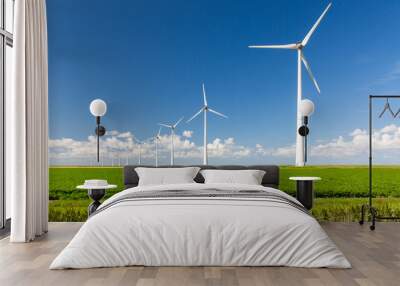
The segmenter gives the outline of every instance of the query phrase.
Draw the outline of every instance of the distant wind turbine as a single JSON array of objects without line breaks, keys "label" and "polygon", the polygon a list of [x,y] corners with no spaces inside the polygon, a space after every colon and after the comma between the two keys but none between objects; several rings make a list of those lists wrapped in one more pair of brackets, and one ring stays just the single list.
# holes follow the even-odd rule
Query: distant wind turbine
[{"label": "distant wind turbine", "polygon": [[153,138],[150,139],[153,139],[155,144],[155,166],[158,167],[158,144],[160,140],[160,135],[162,127],[161,125],[158,132]]},{"label": "distant wind turbine", "polygon": [[174,138],[175,130],[178,124],[182,121],[184,117],[181,117],[175,124],[171,125],[167,124],[159,123],[160,126],[163,126],[169,128],[171,131],[171,166],[174,165],[174,142],[173,144]]},{"label": "distant wind turbine", "polygon": [[288,49],[297,50],[298,55],[297,66],[298,77],[297,80],[297,110],[296,149],[296,166],[304,166],[304,142],[302,137],[297,131],[302,124],[302,115],[299,108],[302,98],[302,63],[303,63],[318,93],[320,93],[320,89],[317,82],[312,73],[309,65],[307,61],[304,56],[303,50],[323,18],[330,8],[333,3],[329,3],[328,5],[312,27],[307,34],[304,39],[300,42],[292,44],[278,45],[263,45],[249,46],[249,48],[256,48],[279,49]]},{"label": "distant wind turbine", "polygon": [[137,142],[139,150],[138,159],[138,165],[141,165],[141,156],[142,148],[142,144],[144,144],[144,141],[142,141],[136,138],[133,139]]},{"label": "distant wind turbine", "polygon": [[203,164],[206,165],[208,164],[208,160],[207,139],[207,112],[210,112],[224,118],[227,118],[227,116],[212,109],[208,106],[206,95],[204,83],[202,84],[203,98],[203,105],[199,111],[190,118],[187,122],[188,123],[191,121],[203,112],[204,119],[204,123],[203,146]]}]

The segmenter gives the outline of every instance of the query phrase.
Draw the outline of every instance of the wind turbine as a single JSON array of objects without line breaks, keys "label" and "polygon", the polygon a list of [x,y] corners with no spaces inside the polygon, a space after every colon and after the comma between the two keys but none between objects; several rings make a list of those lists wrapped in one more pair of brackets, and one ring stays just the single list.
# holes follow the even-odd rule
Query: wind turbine
[{"label": "wind turbine", "polygon": [[184,117],[181,117],[175,124],[171,125],[167,124],[159,123],[160,126],[164,126],[165,127],[170,128],[171,132],[171,166],[174,165],[174,146],[173,142],[174,138],[175,130],[178,124],[182,121]]},{"label": "wind turbine", "polygon": [[203,104],[204,104],[199,111],[190,118],[187,122],[188,123],[195,118],[202,112],[203,112],[204,120],[203,148],[203,164],[206,165],[208,164],[207,142],[207,112],[210,112],[224,118],[228,118],[227,116],[212,109],[208,106],[206,95],[204,83],[202,84],[203,98]]},{"label": "wind turbine", "polygon": [[160,140],[160,135],[162,127],[161,125],[158,132],[153,138],[150,139],[153,139],[155,144],[155,166],[158,167],[158,144]]},{"label": "wind turbine", "polygon": [[141,165],[141,154],[142,144],[144,144],[144,142],[136,138],[133,139],[138,143],[139,151],[138,161],[138,165]]},{"label": "wind turbine", "polygon": [[303,50],[323,18],[330,8],[333,3],[329,3],[328,5],[312,27],[301,42],[296,43],[292,44],[276,45],[263,45],[249,46],[249,48],[256,48],[279,49],[288,49],[297,50],[298,57],[297,62],[297,69],[298,73],[297,84],[297,124],[296,135],[297,133],[296,142],[296,166],[305,166],[304,157],[304,143],[303,138],[297,131],[302,125],[302,115],[299,108],[302,97],[302,63],[303,63],[318,93],[320,94],[320,89],[317,82],[312,73],[310,66],[305,58]]}]

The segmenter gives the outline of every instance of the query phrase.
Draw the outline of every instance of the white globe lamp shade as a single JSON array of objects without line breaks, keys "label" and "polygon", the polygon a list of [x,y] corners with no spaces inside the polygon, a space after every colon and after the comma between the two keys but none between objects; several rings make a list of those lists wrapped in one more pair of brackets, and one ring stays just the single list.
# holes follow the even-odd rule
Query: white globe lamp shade
[{"label": "white globe lamp shade", "polygon": [[303,116],[309,116],[313,114],[314,110],[315,109],[314,104],[311,100],[305,99],[301,101],[300,106],[300,111]]},{"label": "white globe lamp shade", "polygon": [[103,100],[99,99],[94,99],[90,104],[90,111],[92,115],[97,117],[98,116],[104,116],[107,110],[107,106],[106,104]]}]

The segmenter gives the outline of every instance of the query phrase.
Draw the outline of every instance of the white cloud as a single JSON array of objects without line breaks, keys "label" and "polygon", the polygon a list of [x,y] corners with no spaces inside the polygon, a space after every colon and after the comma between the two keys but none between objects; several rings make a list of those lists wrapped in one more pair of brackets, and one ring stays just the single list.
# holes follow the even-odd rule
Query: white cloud
[{"label": "white cloud", "polygon": [[231,156],[236,158],[239,157],[245,157],[250,156],[251,152],[250,148],[236,144],[234,138],[231,137],[224,140],[217,138],[211,143],[207,144],[208,154],[211,157],[227,157]]},{"label": "white cloud", "polygon": [[[52,160],[60,161],[67,160],[76,162],[80,160],[84,162],[95,158],[97,150],[96,147],[97,142],[95,136],[90,136],[84,140],[78,140],[70,138],[52,139],[49,140],[49,153]],[[114,130],[107,133],[107,136],[103,137],[100,142],[101,156],[107,160],[122,158],[125,159],[138,157],[139,153],[139,144],[134,140],[135,136],[130,132],[121,132]],[[212,143],[208,144],[210,158],[234,157],[235,158],[249,156],[252,150],[243,146],[235,144],[234,138],[221,139],[217,138]],[[187,136],[174,135],[174,140],[175,158],[202,158],[203,150],[202,146],[198,146],[187,137],[192,134],[192,131],[188,131],[183,134]],[[165,134],[160,136],[159,145],[159,157],[169,158],[171,139],[170,135]],[[152,159],[155,155],[155,148],[154,143],[147,143],[141,145],[141,157],[144,159]]]},{"label": "white cloud", "polygon": [[[338,162],[358,158],[364,158],[368,151],[368,132],[363,129],[355,129],[347,135],[324,141],[316,140],[314,144],[310,144],[310,160],[322,162],[334,159]],[[207,145],[209,158],[250,160],[260,158],[270,158],[278,160],[295,160],[295,144],[278,147],[266,147],[258,142],[252,147],[237,144],[232,136],[226,139],[216,138]],[[51,139],[49,143],[50,158],[60,161],[65,160],[86,161],[96,157],[96,136],[90,136],[84,140],[76,140],[71,138]],[[131,132],[119,132],[115,130],[109,132],[101,140],[101,153],[104,158],[124,158],[138,158],[139,148]],[[387,154],[385,158],[395,155],[400,155],[400,127],[393,124],[373,131],[374,149],[376,153],[383,151]],[[175,157],[179,159],[201,159],[203,154],[203,147],[196,144],[185,135],[186,131],[179,135],[174,136]],[[171,138],[168,134],[160,135],[159,154],[160,158],[169,159]],[[141,148],[143,159],[153,160],[155,152],[154,143],[144,143]]]},{"label": "white cloud", "polygon": [[280,157],[288,158],[289,157],[293,157],[294,159],[295,153],[295,145],[286,146],[274,148],[266,148],[261,144],[257,143],[255,146],[255,154],[263,156]]},{"label": "white cloud", "polygon": [[271,150],[266,149],[262,144],[258,143],[255,146],[255,153],[258,155],[263,156],[267,156],[271,155]]},{"label": "white cloud", "polygon": [[132,138],[133,140],[133,137],[131,133],[132,132],[122,132],[124,133],[120,133],[116,136],[119,138]]},{"label": "white cloud", "polygon": [[[369,139],[368,132],[362,129],[355,129],[346,136],[339,136],[328,141],[316,140],[317,144],[311,145],[310,148],[310,153],[311,157],[324,158],[345,159],[368,154]],[[400,153],[400,127],[394,124],[390,124],[380,129],[373,130],[373,140],[374,150],[378,152],[382,151],[386,151],[390,154],[396,154]],[[287,146],[272,148],[266,148],[261,144],[255,144],[255,154],[262,156],[266,156],[286,158],[295,158],[295,144]]]},{"label": "white cloud", "polygon": [[193,134],[193,131],[189,130],[185,130],[182,132],[182,136],[187,138],[191,138]]},{"label": "white cloud", "polygon": [[120,133],[118,131],[114,130],[109,130],[111,131],[106,131],[106,136],[116,136]]},{"label": "white cloud", "polygon": [[[348,138],[341,136],[330,141],[313,146],[311,150],[311,156],[328,157],[348,157],[362,155],[368,153],[369,140],[368,131],[360,129],[356,129],[349,134]],[[386,151],[398,153],[400,150],[400,127],[394,124],[390,124],[380,129],[373,130],[372,134],[374,150],[377,151]]]}]

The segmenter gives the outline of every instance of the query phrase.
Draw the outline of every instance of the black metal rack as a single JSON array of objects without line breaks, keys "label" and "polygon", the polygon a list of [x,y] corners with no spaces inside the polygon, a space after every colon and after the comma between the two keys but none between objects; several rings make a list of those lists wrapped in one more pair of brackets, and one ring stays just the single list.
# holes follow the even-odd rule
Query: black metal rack
[{"label": "black metal rack", "polygon": [[378,215],[377,209],[373,206],[372,201],[372,191],[373,187],[372,182],[372,163],[373,165],[372,156],[373,155],[372,148],[372,108],[372,104],[374,99],[385,99],[387,100],[391,98],[400,99],[400,95],[370,95],[369,98],[369,200],[368,204],[361,205],[361,217],[359,222],[361,225],[364,223],[365,213],[369,211],[371,218],[371,222],[370,229],[375,231],[376,220],[382,219],[389,220],[399,220],[400,217],[383,217]]}]

